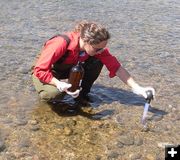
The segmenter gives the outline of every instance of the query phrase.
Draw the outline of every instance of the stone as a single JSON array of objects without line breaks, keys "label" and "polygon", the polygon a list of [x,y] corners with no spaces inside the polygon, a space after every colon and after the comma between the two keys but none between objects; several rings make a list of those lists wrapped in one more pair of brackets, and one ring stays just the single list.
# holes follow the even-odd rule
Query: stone
[{"label": "stone", "polygon": [[143,156],[141,154],[137,153],[133,153],[129,155],[130,160],[136,160],[141,158]]},{"label": "stone", "polygon": [[32,125],[30,128],[31,131],[38,131],[40,129],[39,125]]},{"label": "stone", "polygon": [[29,120],[28,123],[32,125],[34,125],[38,124],[37,120]]},{"label": "stone", "polygon": [[68,135],[71,135],[73,133],[72,129],[68,128],[70,127],[65,127],[64,130],[64,135],[70,136]]},{"label": "stone", "polygon": [[108,160],[116,159],[120,156],[119,155],[117,152],[113,152],[108,155]]},{"label": "stone", "polygon": [[117,145],[118,148],[122,148],[124,145],[120,142],[118,142]]},{"label": "stone", "polygon": [[143,143],[143,139],[139,137],[135,137],[134,144],[138,146],[142,145]]},{"label": "stone", "polygon": [[5,147],[6,149],[4,141],[0,140],[0,152],[4,151]]},{"label": "stone", "polygon": [[19,143],[19,146],[20,148],[29,147],[31,143],[29,139],[29,138],[24,137],[22,138],[21,139]]},{"label": "stone", "polygon": [[28,123],[27,120],[23,119],[18,119],[16,122],[17,125],[22,126],[26,125]]},{"label": "stone", "polygon": [[119,142],[120,142],[125,145],[133,145],[134,143],[134,137],[130,136],[120,136],[118,143]]},{"label": "stone", "polygon": [[156,155],[148,154],[147,154],[145,158],[145,160],[156,160]]},{"label": "stone", "polygon": [[154,115],[152,118],[153,120],[157,122],[158,121],[162,120],[163,116],[164,115]]}]

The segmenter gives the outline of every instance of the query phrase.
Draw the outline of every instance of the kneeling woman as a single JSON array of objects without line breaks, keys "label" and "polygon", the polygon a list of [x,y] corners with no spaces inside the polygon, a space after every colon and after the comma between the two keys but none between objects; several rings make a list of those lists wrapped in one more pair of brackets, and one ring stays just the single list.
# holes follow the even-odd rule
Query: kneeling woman
[{"label": "kneeling woman", "polygon": [[[147,96],[146,91],[150,89],[154,95],[156,93],[152,87],[141,87],[130,75],[127,70],[123,68],[117,58],[112,55],[111,54],[106,46],[110,37],[109,33],[106,28],[99,24],[93,22],[89,22],[83,21],[77,25],[73,31],[65,33],[64,35],[57,35],[50,39],[45,43],[33,69],[33,81],[35,88],[39,94],[41,99],[48,102],[55,100],[59,100],[63,98],[65,94],[69,94],[74,98],[86,99],[94,82],[98,77],[104,64],[109,72],[109,77],[112,78],[117,76],[126,84],[131,87],[133,92],[146,98]],[[71,67],[79,62],[78,61],[84,62],[83,65],[84,71],[85,71],[81,85],[81,90],[78,89],[74,92],[69,92],[68,90],[71,86],[71,84],[67,83],[67,80]]]}]

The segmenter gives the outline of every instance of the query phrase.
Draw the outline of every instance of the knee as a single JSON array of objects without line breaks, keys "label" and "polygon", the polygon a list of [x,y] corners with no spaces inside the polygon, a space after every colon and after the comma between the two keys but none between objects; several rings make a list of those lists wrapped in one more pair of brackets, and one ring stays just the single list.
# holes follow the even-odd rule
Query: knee
[{"label": "knee", "polygon": [[95,71],[100,72],[103,66],[103,63],[98,59],[94,57],[91,57],[86,61],[84,66],[85,70],[97,70]]},{"label": "knee", "polygon": [[43,101],[47,102],[53,100],[55,100],[57,97],[58,99],[63,98],[62,93],[58,92],[54,92],[56,91],[52,92],[43,91],[39,93],[41,101]]}]

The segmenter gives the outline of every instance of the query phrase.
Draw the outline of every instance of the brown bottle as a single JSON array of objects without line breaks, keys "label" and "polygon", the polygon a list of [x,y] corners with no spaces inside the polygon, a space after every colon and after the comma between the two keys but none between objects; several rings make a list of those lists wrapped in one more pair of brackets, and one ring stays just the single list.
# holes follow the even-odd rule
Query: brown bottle
[{"label": "brown bottle", "polygon": [[84,74],[84,70],[81,64],[81,62],[77,62],[79,63],[71,68],[73,69],[71,69],[68,81],[68,83],[72,84],[72,85],[68,90],[68,91],[73,92],[74,92],[78,89],[80,89],[81,82]]}]

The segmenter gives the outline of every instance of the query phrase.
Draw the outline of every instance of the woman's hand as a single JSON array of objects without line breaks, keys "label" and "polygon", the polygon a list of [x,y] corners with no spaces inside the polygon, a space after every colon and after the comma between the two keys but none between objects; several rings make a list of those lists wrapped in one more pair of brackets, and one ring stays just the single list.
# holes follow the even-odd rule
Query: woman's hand
[{"label": "woman's hand", "polygon": [[79,89],[74,92],[71,92],[67,90],[72,86],[72,85],[68,83],[60,81],[58,82],[56,87],[58,88],[60,92],[66,92],[66,93],[74,98],[77,98],[79,96],[80,90],[81,89]]},{"label": "woman's hand", "polygon": [[78,90],[77,90],[74,92],[66,91],[67,94],[72,96],[73,98],[77,98],[79,96],[80,90],[79,88]]},{"label": "woman's hand", "polygon": [[66,92],[68,88],[70,88],[72,85],[68,83],[60,81],[56,84],[56,86],[59,90],[61,92]]},{"label": "woman's hand", "polygon": [[142,95],[146,100],[147,96],[147,92],[146,94],[147,91],[152,91],[153,96],[155,96],[155,92],[154,88],[150,87],[142,87],[138,85],[135,86],[137,87],[132,88],[133,93],[140,95]]}]

